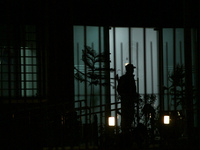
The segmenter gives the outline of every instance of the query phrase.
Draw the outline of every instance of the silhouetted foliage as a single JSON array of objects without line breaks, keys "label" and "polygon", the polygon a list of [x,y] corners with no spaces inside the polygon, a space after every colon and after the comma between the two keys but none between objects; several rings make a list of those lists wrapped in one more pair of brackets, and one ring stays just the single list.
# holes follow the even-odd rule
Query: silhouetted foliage
[{"label": "silhouetted foliage", "polygon": [[[171,101],[170,108],[169,112],[170,118],[170,123],[169,127],[162,131],[165,131],[165,133],[162,133],[165,138],[169,138],[170,139],[175,138],[173,139],[178,138],[185,135],[186,131],[186,127],[187,117],[186,111],[187,107],[186,102],[186,93],[185,74],[185,69],[184,65],[177,64],[174,69],[173,71],[169,72],[168,76],[169,86],[170,87],[166,87],[164,86],[163,90],[168,92],[165,93],[168,94],[168,99],[170,103]],[[194,99],[194,95],[195,94],[191,95],[191,99]],[[193,88],[193,94],[195,91],[194,86]]]},{"label": "silhouetted foliage", "polygon": [[[170,95],[172,96],[172,100],[174,101],[174,105],[176,108],[181,107],[181,108],[184,112],[186,108],[186,104],[185,93],[186,95],[185,86],[185,73],[184,66],[182,65],[177,64],[175,67],[174,71],[170,72],[168,76],[168,79],[171,84],[170,86],[165,88],[165,90],[168,90]],[[194,87],[193,89],[193,93],[195,91]],[[195,97],[190,97],[193,98]]]},{"label": "silhouetted foliage", "polygon": [[86,66],[87,71],[85,72],[83,72],[79,71],[75,66],[74,68],[76,72],[74,75],[74,76],[78,81],[83,82],[88,82],[90,86],[91,85],[98,85],[100,84],[104,86],[109,85],[110,85],[110,81],[100,82],[104,79],[108,79],[106,73],[105,75],[106,70],[107,72],[114,71],[114,69],[106,67],[108,66],[105,64],[110,62],[109,58],[105,52],[98,54],[97,53],[95,50],[88,46],[85,46],[85,49],[82,50],[82,60]]}]

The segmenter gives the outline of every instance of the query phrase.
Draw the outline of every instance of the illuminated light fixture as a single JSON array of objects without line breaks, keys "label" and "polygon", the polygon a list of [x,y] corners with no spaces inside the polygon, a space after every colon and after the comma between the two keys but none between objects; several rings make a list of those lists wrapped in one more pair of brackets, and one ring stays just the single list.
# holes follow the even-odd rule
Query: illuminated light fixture
[{"label": "illuminated light fixture", "polygon": [[169,115],[165,115],[164,118],[164,124],[170,124],[170,116]]},{"label": "illuminated light fixture", "polygon": [[115,126],[115,117],[109,117],[108,120],[108,125],[111,126]]}]

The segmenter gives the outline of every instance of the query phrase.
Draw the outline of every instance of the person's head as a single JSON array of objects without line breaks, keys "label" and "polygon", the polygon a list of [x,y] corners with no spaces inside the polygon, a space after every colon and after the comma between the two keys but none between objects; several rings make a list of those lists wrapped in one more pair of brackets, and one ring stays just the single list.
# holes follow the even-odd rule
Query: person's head
[{"label": "person's head", "polygon": [[129,74],[133,74],[134,70],[134,68],[137,68],[131,64],[129,64],[125,66],[126,70],[126,73]]}]

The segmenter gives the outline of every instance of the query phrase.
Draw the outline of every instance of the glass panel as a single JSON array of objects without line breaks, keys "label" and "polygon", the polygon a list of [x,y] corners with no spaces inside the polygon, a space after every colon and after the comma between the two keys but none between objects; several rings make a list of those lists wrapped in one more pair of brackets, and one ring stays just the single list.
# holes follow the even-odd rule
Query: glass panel
[{"label": "glass panel", "polygon": [[197,59],[198,55],[197,55],[199,52],[197,46],[197,30],[195,29],[191,29],[191,42],[192,58],[192,77],[193,85],[194,89],[193,94],[194,112],[194,126],[197,127],[198,125],[198,108],[197,103],[198,105],[197,99],[198,99],[197,95],[197,90],[199,85],[198,84],[197,78],[199,78],[197,74],[198,74],[197,69],[198,71],[198,57]]},{"label": "glass panel", "polygon": [[25,61],[27,65],[32,64],[32,60],[34,59],[31,58],[26,58]]},{"label": "glass panel", "polygon": [[26,89],[28,89],[33,88],[32,82],[26,82]]},{"label": "glass panel", "polygon": [[[157,58],[158,58],[157,37],[157,31],[151,28],[136,28],[118,27],[114,27],[116,28],[111,28],[109,32],[110,36],[109,40],[110,44],[111,62],[111,68],[115,68],[115,72],[110,74],[110,78],[115,78],[115,75],[121,76],[125,74],[125,63],[131,63],[136,67],[134,70],[135,79],[136,81],[137,91],[142,97],[146,94],[156,94],[158,99],[158,63]],[[111,103],[122,102],[119,101],[118,92],[117,94],[116,89],[118,82],[111,88]],[[119,126],[121,122],[121,118],[114,110],[111,114],[116,116],[119,120],[117,120]],[[121,104],[111,105],[111,108],[116,109],[121,109]],[[158,104],[156,101],[155,108]]]},{"label": "glass panel", "polygon": [[[170,71],[171,72],[173,71],[174,63],[174,50],[173,29],[171,28],[166,28],[164,29],[163,30],[163,66],[164,74],[163,72],[164,82],[164,86],[169,87],[171,86],[171,82],[170,84],[168,77]],[[171,106],[173,102],[172,102],[169,94],[169,90],[165,90],[164,103],[164,110],[168,110],[173,109],[169,106]]]},{"label": "glass panel", "polygon": [[144,33],[144,29],[142,28],[131,28],[131,52],[132,64],[137,67],[136,68],[134,71],[135,76],[135,80],[137,80],[136,84],[137,88],[137,92],[140,93],[144,93],[144,87],[139,85],[144,85],[144,36],[143,38]]},{"label": "glass panel", "polygon": [[[91,26],[74,26],[74,66],[76,69],[74,70],[75,80],[75,108],[77,108],[77,113],[82,116],[81,119],[82,123],[88,123],[92,121],[95,113],[97,115],[98,119],[102,122],[103,117],[102,116],[102,106],[100,105],[105,104],[104,96],[103,98],[102,94],[105,90],[105,86],[102,86],[104,82],[105,81],[103,76],[104,74],[105,73],[98,68],[105,66],[104,62],[97,61],[98,60],[98,56],[99,54],[104,52],[104,31],[103,27]],[[90,61],[90,66],[89,64],[85,64],[83,60],[86,60],[85,58],[87,58],[87,60],[96,60],[96,61]],[[89,116],[89,112],[94,114]],[[99,78],[101,74],[102,78]],[[86,52],[85,55],[84,54],[83,56],[84,52]],[[84,46],[88,46],[87,48]],[[87,80],[86,82],[84,81]],[[89,109],[84,109],[87,108]]]},{"label": "glass panel", "polygon": [[30,80],[28,81],[33,80],[33,75],[31,74],[26,74],[26,80]]},{"label": "glass panel", "polygon": [[32,82],[32,87],[36,89],[37,87],[37,82]]},{"label": "glass panel", "polygon": [[184,29],[182,28],[177,28],[176,31],[175,35],[176,33],[176,64],[184,65],[185,64],[184,61]]},{"label": "glass panel", "polygon": [[25,48],[25,56],[32,56],[32,51],[29,49]]},{"label": "glass panel", "polygon": [[158,46],[157,39],[157,31],[156,31],[153,29],[146,29],[146,74],[147,90],[147,94],[152,94],[152,93],[157,95],[158,93],[158,58],[158,51],[157,44]]},{"label": "glass panel", "polygon": [[33,90],[26,90],[26,95],[27,97],[31,96],[35,96],[33,92]]},{"label": "glass panel", "polygon": [[[181,72],[184,73],[184,64],[185,66],[184,59],[184,29],[182,28],[178,28],[174,29],[170,28],[167,28],[163,29],[163,56],[164,81],[164,86],[166,87],[164,99],[164,110],[168,111],[173,110],[182,110],[183,108],[182,104],[183,98],[183,94],[184,88],[185,90],[184,83],[185,77],[179,78],[177,78],[181,76],[178,76]],[[176,81],[181,81],[181,83],[180,83]],[[176,76],[176,78],[173,77]]]}]

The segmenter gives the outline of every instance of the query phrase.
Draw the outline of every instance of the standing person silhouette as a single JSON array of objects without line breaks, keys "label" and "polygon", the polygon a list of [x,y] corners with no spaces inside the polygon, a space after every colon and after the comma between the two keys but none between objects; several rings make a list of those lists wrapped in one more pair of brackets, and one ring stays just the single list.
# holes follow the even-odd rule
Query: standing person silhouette
[{"label": "standing person silhouette", "polygon": [[134,109],[134,104],[136,97],[136,86],[134,77],[133,72],[134,72],[134,68],[137,68],[131,64],[129,64],[125,66],[126,70],[126,73],[120,77],[120,78],[118,81],[118,85],[117,90],[119,94],[121,97],[121,122],[122,132],[126,134],[127,133],[128,133],[134,120],[134,113],[135,107]]}]

